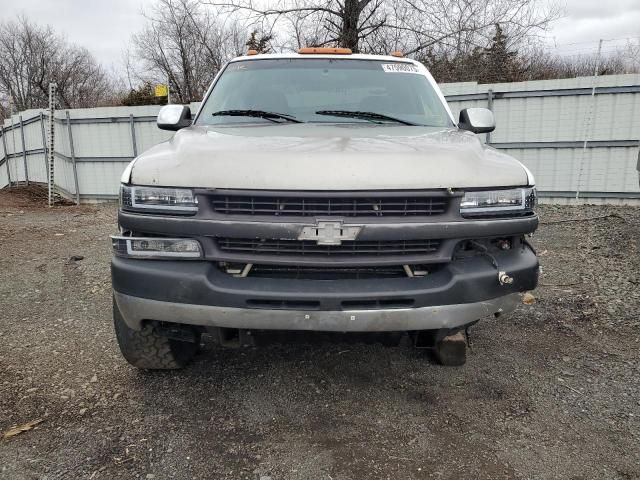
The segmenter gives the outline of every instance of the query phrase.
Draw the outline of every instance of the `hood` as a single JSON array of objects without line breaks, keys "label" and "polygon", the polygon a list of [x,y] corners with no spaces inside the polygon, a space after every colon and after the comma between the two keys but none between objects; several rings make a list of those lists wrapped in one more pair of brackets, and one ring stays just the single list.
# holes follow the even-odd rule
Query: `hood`
[{"label": "hood", "polygon": [[139,156],[133,164],[131,178],[133,184],[201,188],[272,190],[386,190],[525,186],[528,182],[526,169],[513,158],[483,145],[474,134],[454,129],[378,125],[374,124],[267,124],[246,126],[196,126],[181,130],[169,141],[158,145]]}]

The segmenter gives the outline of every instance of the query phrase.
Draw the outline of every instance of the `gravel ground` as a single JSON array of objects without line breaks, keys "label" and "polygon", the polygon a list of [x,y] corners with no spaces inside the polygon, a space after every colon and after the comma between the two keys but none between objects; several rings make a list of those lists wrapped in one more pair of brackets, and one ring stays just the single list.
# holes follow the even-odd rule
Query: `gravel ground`
[{"label": "gravel ground", "polygon": [[[115,231],[115,206],[41,208],[34,202],[34,191],[0,191],[0,432],[38,419],[43,421],[26,432],[0,441],[0,477],[9,479],[54,478],[353,479],[494,478],[579,479],[640,479],[640,308],[640,209],[627,207],[540,207],[542,225],[535,237],[543,271],[535,305],[523,305],[509,317],[485,320],[472,329],[472,349],[464,368],[442,368],[422,353],[406,347],[386,347],[346,338],[337,343],[310,337],[241,350],[223,349],[207,342],[193,365],[182,371],[165,373],[137,371],[122,360],[115,342],[111,319],[108,235]],[[567,221],[587,217],[603,217],[591,220]]]}]

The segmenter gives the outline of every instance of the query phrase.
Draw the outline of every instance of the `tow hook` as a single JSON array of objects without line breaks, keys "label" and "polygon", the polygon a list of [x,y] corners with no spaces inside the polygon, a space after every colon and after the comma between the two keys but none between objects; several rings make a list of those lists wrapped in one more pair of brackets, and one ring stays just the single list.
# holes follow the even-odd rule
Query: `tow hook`
[{"label": "tow hook", "polygon": [[508,285],[512,284],[514,279],[510,276],[504,271],[499,271],[498,274],[498,278],[500,285]]}]

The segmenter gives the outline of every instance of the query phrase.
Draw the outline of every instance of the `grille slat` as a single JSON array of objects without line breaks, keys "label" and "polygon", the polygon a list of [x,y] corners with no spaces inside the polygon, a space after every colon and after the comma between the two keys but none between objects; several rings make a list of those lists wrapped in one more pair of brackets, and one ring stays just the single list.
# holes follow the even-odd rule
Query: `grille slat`
[{"label": "grille slat", "polygon": [[211,202],[215,211],[222,214],[233,215],[267,215],[312,216],[342,216],[347,217],[370,216],[427,216],[444,214],[448,205],[448,199],[441,197],[420,196],[416,197],[401,196],[395,197],[306,197],[268,196],[242,195],[211,195]]},{"label": "grille slat", "polygon": [[215,239],[219,249],[225,252],[234,253],[246,253],[272,255],[299,255],[303,256],[314,255],[334,256],[338,255],[368,255],[372,256],[393,255],[412,255],[427,254],[436,252],[441,244],[440,240],[360,241],[343,241],[341,245],[318,245],[315,241],[301,240],[255,239],[219,238]]},{"label": "grille slat", "polygon": [[275,278],[324,280],[349,279],[401,278],[407,278],[402,266],[376,267],[312,267],[290,266],[266,265],[254,265],[250,273],[250,277]]}]

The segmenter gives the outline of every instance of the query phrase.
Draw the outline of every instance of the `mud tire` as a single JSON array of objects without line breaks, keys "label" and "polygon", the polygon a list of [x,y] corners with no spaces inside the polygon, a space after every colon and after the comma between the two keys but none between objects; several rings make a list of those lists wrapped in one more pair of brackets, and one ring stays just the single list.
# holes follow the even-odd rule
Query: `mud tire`
[{"label": "mud tire", "polygon": [[196,342],[190,342],[174,340],[156,333],[152,325],[147,324],[139,331],[130,328],[125,322],[114,298],[113,305],[113,317],[116,336],[123,357],[132,365],[141,369],[158,370],[181,369],[190,362],[198,350],[200,342],[200,334],[196,332]]}]

